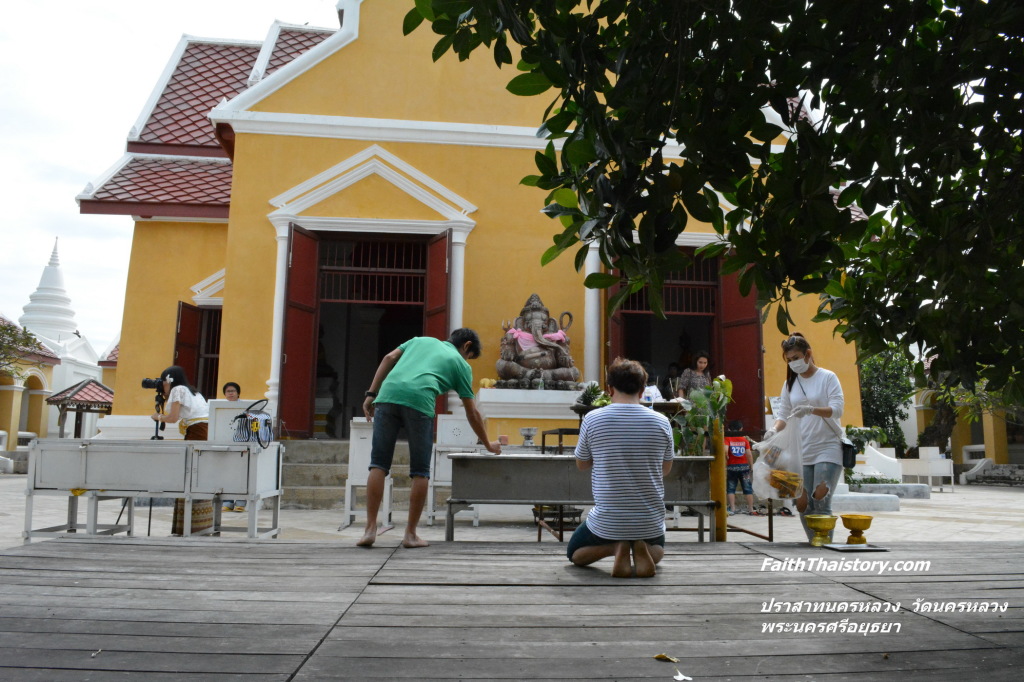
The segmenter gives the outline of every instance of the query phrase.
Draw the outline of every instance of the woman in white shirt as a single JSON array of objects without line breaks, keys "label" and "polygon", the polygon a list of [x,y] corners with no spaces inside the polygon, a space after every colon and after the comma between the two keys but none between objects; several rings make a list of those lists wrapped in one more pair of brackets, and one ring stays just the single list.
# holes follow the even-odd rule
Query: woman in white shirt
[{"label": "woman in white shirt", "polygon": [[209,405],[205,398],[190,384],[183,368],[176,366],[170,366],[161,373],[163,394],[165,398],[165,405],[163,413],[155,413],[152,417],[154,421],[179,424],[179,431],[186,440],[207,440]]},{"label": "woman in white shirt", "polygon": [[765,433],[765,438],[786,428],[788,423],[796,418],[801,437],[804,492],[795,502],[809,541],[814,535],[814,531],[808,528],[804,517],[808,514],[831,515],[832,496],[843,472],[840,419],[844,408],[844,395],[836,374],[815,364],[812,350],[806,338],[795,331],[791,336],[782,342],[783,357],[788,365],[786,382],[781,392],[781,406],[772,430]]},{"label": "woman in white shirt", "polygon": [[[207,440],[208,429],[209,406],[206,399],[190,384],[183,368],[179,366],[170,366],[161,373],[162,391],[165,398],[164,410],[153,414],[152,419],[157,422],[178,423],[179,431],[186,440]],[[197,533],[213,526],[213,513],[212,500],[195,499],[192,504],[191,532]],[[176,499],[172,524],[172,534],[183,535],[184,500]]]}]

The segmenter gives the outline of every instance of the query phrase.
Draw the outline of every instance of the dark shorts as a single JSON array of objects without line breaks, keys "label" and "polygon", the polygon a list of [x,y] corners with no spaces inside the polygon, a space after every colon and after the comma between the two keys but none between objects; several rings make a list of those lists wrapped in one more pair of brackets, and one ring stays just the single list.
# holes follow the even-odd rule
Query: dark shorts
[{"label": "dark shorts", "polygon": [[[567,548],[567,557],[571,560],[575,551],[584,547],[613,544],[621,540],[610,540],[602,538],[593,534],[586,525],[584,520],[575,530],[568,543]],[[645,540],[646,544],[664,547],[665,543],[665,534],[661,534],[660,536]]]},{"label": "dark shorts", "polygon": [[727,465],[727,473],[726,490],[727,494],[735,494],[738,482],[742,485],[743,494],[748,495],[753,495],[751,467],[747,464],[739,465]]},{"label": "dark shorts", "polygon": [[404,427],[408,438],[410,453],[410,476],[429,478],[433,444],[433,418],[419,411],[402,405],[387,403],[377,403],[374,410],[370,468],[377,468],[389,472],[391,467],[398,435],[400,428]]}]

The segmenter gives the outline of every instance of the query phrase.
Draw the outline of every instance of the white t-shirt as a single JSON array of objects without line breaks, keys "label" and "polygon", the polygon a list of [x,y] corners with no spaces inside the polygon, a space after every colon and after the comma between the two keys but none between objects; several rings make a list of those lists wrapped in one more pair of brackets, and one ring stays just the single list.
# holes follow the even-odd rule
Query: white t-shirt
[{"label": "white t-shirt", "polygon": [[665,416],[642,405],[614,403],[584,415],[575,456],[580,460],[593,461],[592,484],[595,505],[585,522],[593,534],[608,540],[635,540],[655,538],[665,533],[664,485],[661,462],[673,459],[674,450],[672,433],[669,421]]},{"label": "white t-shirt", "polygon": [[200,393],[192,394],[190,390],[184,386],[176,386],[171,389],[167,402],[167,411],[170,411],[170,405],[176,402],[180,404],[179,419],[204,419],[209,417],[209,406],[207,401]]},{"label": "white t-shirt", "polygon": [[[804,465],[811,465],[822,462],[830,462],[842,465],[842,453],[839,434],[843,432],[840,419],[844,409],[844,397],[840,383],[835,373],[819,367],[811,377],[806,378],[798,376],[789,391],[784,382],[781,394],[781,407],[776,417],[787,422],[787,428],[798,426],[800,430]],[[813,407],[832,407],[832,417],[828,419],[810,414],[799,419],[789,419],[793,406],[807,404]]]}]

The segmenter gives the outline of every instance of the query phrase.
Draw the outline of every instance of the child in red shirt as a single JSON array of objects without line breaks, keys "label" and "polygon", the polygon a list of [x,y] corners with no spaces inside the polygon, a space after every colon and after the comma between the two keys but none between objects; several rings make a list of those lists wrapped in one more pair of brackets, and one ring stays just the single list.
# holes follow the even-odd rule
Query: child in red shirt
[{"label": "child in red shirt", "polygon": [[753,493],[751,478],[753,456],[749,439],[741,435],[742,422],[734,421],[729,424],[725,440],[725,447],[727,455],[727,487],[728,515],[737,514],[735,497],[737,482],[741,485],[747,501],[748,515],[759,515],[754,508]]}]

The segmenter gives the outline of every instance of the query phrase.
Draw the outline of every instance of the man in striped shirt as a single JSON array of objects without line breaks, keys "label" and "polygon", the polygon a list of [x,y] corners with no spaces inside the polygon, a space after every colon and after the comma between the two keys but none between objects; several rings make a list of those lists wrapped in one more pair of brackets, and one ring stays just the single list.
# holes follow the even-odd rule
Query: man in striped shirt
[{"label": "man in striped shirt", "polygon": [[674,452],[673,438],[669,420],[663,415],[642,405],[640,400],[648,375],[638,362],[617,358],[608,370],[607,383],[611,404],[590,412],[583,418],[575,454],[579,470],[591,470],[595,506],[574,533],[567,546],[567,555],[575,565],[585,566],[607,557],[614,557],[612,576],[626,578],[635,575],[639,577],[653,577],[664,554],[665,533],[664,478],[671,469]]}]

